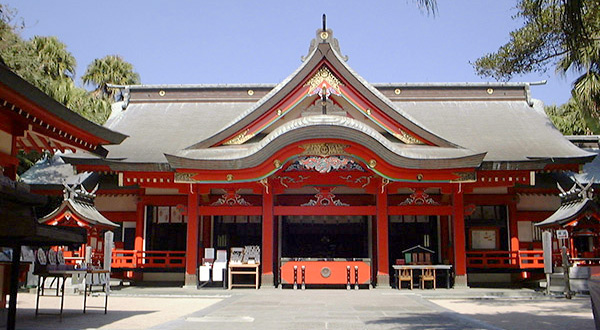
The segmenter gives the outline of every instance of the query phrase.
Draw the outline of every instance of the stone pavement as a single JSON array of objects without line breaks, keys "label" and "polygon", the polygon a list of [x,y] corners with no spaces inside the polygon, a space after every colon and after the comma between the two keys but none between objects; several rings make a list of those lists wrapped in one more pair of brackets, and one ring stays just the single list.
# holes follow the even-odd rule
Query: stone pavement
[{"label": "stone pavement", "polygon": [[[311,290],[301,291],[270,289],[253,290],[249,289],[227,290],[184,288],[152,288],[131,287],[113,291],[109,301],[109,312],[105,315],[100,309],[94,309],[82,314],[82,296],[66,296],[64,313],[62,320],[57,316],[34,316],[35,294],[27,293],[19,295],[17,329],[256,329],[570,329],[594,329],[589,297],[581,297],[571,300],[544,297],[530,290],[445,289],[431,290],[404,290],[380,289],[355,291],[337,290]],[[55,312],[59,301],[48,298],[40,302],[45,311]],[[101,306],[102,297],[92,297],[92,305]]]}]

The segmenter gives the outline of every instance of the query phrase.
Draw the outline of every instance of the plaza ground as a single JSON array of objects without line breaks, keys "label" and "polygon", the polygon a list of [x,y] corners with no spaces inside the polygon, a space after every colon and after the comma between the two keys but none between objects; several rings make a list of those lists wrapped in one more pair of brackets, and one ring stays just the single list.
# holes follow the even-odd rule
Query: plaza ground
[{"label": "plaza ground", "polygon": [[[572,300],[556,297],[547,297],[528,290],[445,289],[431,290],[408,290],[378,289],[354,291],[338,290],[312,290],[300,291],[271,289],[251,290],[219,290],[215,289],[197,290],[193,288],[159,288],[125,287],[113,292],[109,299],[109,310],[105,316],[102,309],[90,309],[86,314],[82,313],[83,296],[70,295],[65,297],[65,309],[62,319],[54,315],[42,315],[35,317],[35,293],[23,293],[19,294],[17,329],[267,329],[548,329],[595,329],[589,297],[579,296]],[[43,312],[58,312],[59,298],[42,298],[40,305]],[[103,297],[91,297],[90,306],[102,306]]]}]

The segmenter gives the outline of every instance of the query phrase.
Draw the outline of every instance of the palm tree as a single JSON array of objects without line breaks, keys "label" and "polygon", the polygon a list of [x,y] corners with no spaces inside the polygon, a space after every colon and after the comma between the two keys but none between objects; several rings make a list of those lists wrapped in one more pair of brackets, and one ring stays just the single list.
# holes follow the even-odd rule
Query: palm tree
[{"label": "palm tree", "polygon": [[101,59],[96,59],[88,66],[86,72],[82,77],[83,83],[93,85],[94,89],[94,94],[100,96],[112,99],[116,96],[116,91],[108,87],[108,84],[125,85],[140,84],[140,75],[134,72],[133,65],[127,62],[117,55],[109,55]]},{"label": "palm tree", "polygon": [[41,72],[55,80],[60,80],[66,78],[73,79],[75,73],[76,61],[74,56],[66,50],[66,45],[53,36],[49,37],[36,36],[28,43],[32,50],[37,56],[39,68]]}]

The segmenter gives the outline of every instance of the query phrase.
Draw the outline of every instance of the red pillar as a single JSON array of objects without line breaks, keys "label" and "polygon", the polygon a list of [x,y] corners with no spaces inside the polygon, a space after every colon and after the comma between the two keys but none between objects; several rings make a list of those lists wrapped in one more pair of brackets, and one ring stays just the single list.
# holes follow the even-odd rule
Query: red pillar
[{"label": "red pillar", "polygon": [[[510,239],[510,251],[518,254],[520,247],[520,243],[518,237],[518,231],[517,214],[516,216],[517,211],[515,202],[511,202],[508,206],[508,211]],[[511,262],[516,263],[516,259]]]},{"label": "red pillar", "polygon": [[188,194],[187,216],[188,220],[187,227],[186,261],[185,285],[190,285],[195,286],[197,282],[197,274],[196,276],[198,249],[198,208],[199,202],[198,197],[198,193],[192,189]]},{"label": "red pillar", "polygon": [[456,277],[455,278],[455,286],[463,287],[467,286],[466,255],[465,225],[464,224],[464,196],[459,185],[458,189],[453,192],[453,219],[454,233],[454,265]]},{"label": "red pillar", "polygon": [[265,189],[263,195],[262,203],[263,207],[262,226],[262,258],[261,262],[262,270],[261,282],[263,286],[274,286],[274,280],[273,266],[274,260],[274,241],[273,208],[274,197],[272,191]]},{"label": "red pillar", "polygon": [[389,236],[388,231],[389,224],[388,215],[388,198],[387,191],[384,187],[377,195],[377,287],[390,286],[389,265],[389,247],[388,240]]},{"label": "red pillar", "polygon": [[144,250],[144,241],[143,241],[145,225],[145,204],[140,195],[137,203],[136,216],[136,229],[134,245],[134,249],[140,251]]}]

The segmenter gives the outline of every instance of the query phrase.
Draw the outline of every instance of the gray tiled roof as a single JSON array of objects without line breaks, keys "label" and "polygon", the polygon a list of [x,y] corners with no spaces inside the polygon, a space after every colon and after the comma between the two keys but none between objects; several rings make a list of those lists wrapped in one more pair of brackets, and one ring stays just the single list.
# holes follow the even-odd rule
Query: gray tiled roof
[{"label": "gray tiled roof", "polygon": [[395,102],[396,107],[404,110],[442,137],[471,150],[479,152],[488,152],[483,161],[489,162],[524,161],[534,159],[552,159],[589,157],[594,155],[577,147],[567,140],[553,125],[544,112],[542,102],[535,100],[533,108],[525,101],[478,101],[426,102]]},{"label": "gray tiled roof", "polygon": [[597,156],[591,162],[584,164],[582,173],[578,173],[568,172],[567,174],[572,180],[576,180],[582,184],[586,185],[591,182],[596,185],[600,183],[600,157],[597,155],[600,155],[600,150],[594,149],[596,150],[586,150],[593,153]]},{"label": "gray tiled roof", "polygon": [[126,158],[126,162],[151,163],[167,163],[163,153],[174,153],[210,136],[222,128],[235,117],[245,110],[251,107],[253,103],[245,102],[182,103],[130,103],[126,109],[112,118],[107,124],[109,128],[126,134],[130,137],[117,146],[107,146],[109,153],[107,158]]},{"label": "gray tiled roof", "polygon": [[30,185],[52,185],[62,188],[64,183],[71,184],[84,181],[91,173],[87,172],[76,174],[72,165],[64,162],[61,157],[63,153],[58,152],[52,157],[48,158],[44,158],[38,161],[30,168],[20,176],[20,181]]}]

